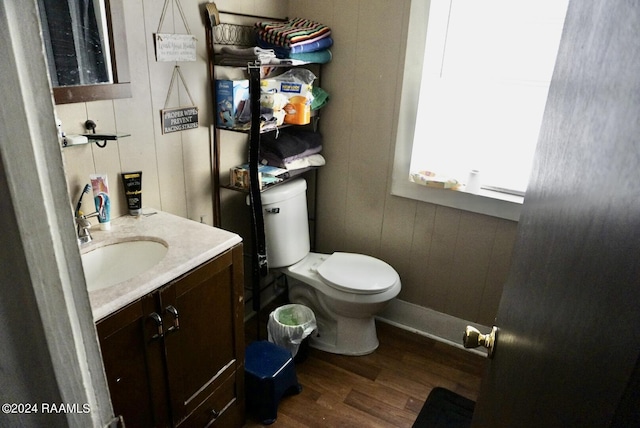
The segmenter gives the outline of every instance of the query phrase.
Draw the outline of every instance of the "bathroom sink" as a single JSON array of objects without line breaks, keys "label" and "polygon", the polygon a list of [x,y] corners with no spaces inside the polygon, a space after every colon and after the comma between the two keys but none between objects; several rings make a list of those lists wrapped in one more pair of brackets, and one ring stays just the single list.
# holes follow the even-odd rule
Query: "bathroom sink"
[{"label": "bathroom sink", "polygon": [[123,241],[97,248],[81,255],[88,291],[94,291],[112,286],[132,278],[144,272],[159,263],[167,253],[168,247],[163,243],[151,240],[132,240]]}]

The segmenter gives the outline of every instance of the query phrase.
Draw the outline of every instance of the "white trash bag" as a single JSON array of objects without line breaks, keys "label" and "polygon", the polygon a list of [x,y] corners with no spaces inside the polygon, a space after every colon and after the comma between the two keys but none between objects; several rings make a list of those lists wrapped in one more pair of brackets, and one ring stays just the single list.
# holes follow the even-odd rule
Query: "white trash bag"
[{"label": "white trash bag", "polygon": [[268,340],[290,351],[293,357],[295,357],[302,341],[314,331],[317,327],[315,316],[312,310],[306,306],[298,304],[290,304],[279,307],[270,314],[267,326]]}]

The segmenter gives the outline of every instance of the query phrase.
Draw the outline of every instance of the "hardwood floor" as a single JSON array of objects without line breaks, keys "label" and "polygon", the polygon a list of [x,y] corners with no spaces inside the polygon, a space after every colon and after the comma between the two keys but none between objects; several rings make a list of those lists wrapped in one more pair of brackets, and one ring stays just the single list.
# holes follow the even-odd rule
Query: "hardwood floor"
[{"label": "hardwood floor", "polygon": [[[411,427],[430,391],[437,386],[442,386],[471,399],[476,399],[486,358],[380,322],[377,325],[380,345],[375,352],[367,356],[355,357],[342,356],[311,349],[306,360],[296,365],[298,380],[304,389],[300,394],[283,398],[279,405],[277,421],[271,426],[284,428],[291,427]],[[264,426],[248,414],[246,428]]]}]

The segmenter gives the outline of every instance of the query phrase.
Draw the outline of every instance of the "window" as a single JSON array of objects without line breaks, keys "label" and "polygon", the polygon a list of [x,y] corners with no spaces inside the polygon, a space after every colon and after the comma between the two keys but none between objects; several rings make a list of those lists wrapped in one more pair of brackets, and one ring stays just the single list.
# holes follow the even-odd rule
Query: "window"
[{"label": "window", "polygon": [[[482,0],[432,0],[427,7],[414,0],[412,4],[401,112],[408,120],[399,123],[393,193],[404,196],[401,187],[410,187],[410,193],[422,200],[516,220],[519,215],[519,206],[527,184],[567,6],[567,0]],[[427,188],[416,189],[417,183],[406,184],[410,176],[417,178],[413,181],[454,182],[465,183],[473,170],[479,171],[483,189],[479,195],[464,194],[465,186],[460,187],[461,192]],[[406,85],[420,86],[419,96],[411,95]]]},{"label": "window", "polygon": [[53,86],[89,85],[93,84],[108,83],[113,81],[109,48],[105,3],[101,1],[39,0],[38,5],[51,80]]}]

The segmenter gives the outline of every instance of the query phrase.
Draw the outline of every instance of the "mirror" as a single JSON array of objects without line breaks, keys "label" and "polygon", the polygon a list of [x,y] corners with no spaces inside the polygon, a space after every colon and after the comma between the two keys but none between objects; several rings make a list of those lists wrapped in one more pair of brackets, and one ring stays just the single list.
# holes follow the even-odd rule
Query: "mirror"
[{"label": "mirror", "polygon": [[131,97],[128,57],[124,21],[123,0],[38,0],[42,31],[53,90],[55,103],[60,104]]}]

